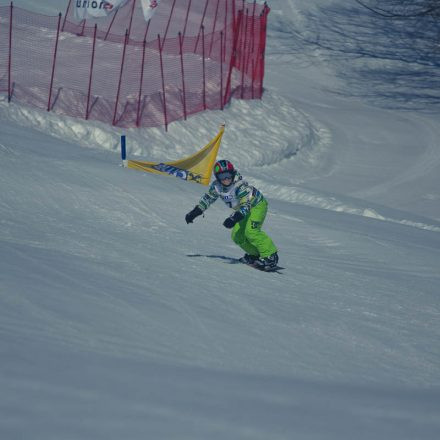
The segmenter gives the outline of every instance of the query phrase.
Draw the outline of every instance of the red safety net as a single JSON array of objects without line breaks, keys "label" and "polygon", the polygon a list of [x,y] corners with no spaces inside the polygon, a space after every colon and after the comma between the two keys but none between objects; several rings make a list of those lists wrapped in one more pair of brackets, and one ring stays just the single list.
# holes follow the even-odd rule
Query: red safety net
[{"label": "red safety net", "polygon": [[267,6],[235,0],[162,0],[150,22],[145,22],[139,0],[131,0],[109,17],[94,21],[76,21],[73,12],[76,0],[70,0],[65,15],[51,17],[23,10],[12,5],[0,7],[0,92],[7,93],[8,99],[65,115],[108,123],[121,127],[148,127],[165,125],[206,109],[222,109],[231,98],[248,99],[261,98],[263,90],[264,61],[267,16],[270,10]]}]

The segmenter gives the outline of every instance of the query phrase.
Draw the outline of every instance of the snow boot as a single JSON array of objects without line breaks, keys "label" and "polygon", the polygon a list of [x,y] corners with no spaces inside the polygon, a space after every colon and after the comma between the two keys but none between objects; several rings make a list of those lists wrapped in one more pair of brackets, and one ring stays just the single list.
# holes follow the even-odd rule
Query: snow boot
[{"label": "snow boot", "polygon": [[253,264],[260,258],[257,256],[251,255],[246,253],[244,256],[239,259],[240,262],[246,264]]},{"label": "snow boot", "polygon": [[276,252],[268,257],[262,258],[259,259],[255,262],[258,267],[263,270],[269,270],[275,268],[278,264],[279,258],[277,252]]}]

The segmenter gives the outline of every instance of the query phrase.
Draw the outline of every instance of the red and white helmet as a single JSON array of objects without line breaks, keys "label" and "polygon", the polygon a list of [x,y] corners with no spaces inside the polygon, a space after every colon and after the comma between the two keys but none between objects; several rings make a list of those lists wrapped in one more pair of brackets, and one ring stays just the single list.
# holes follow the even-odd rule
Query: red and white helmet
[{"label": "red and white helmet", "polygon": [[236,171],[233,165],[230,161],[226,160],[220,160],[215,163],[214,168],[214,174],[217,180],[220,182],[221,180],[230,176],[231,180],[231,185],[234,180],[235,174],[236,176]]}]

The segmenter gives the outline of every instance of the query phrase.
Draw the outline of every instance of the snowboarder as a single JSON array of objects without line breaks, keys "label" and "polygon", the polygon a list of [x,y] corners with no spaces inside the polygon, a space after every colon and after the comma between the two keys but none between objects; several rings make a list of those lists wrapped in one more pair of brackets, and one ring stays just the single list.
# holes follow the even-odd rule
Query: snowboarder
[{"label": "snowboarder", "polygon": [[278,262],[277,249],[269,236],[261,229],[267,213],[268,203],[260,191],[246,182],[230,161],[226,160],[220,160],[215,163],[214,168],[215,179],[211,184],[207,193],[202,196],[198,205],[185,216],[187,224],[192,223],[195,218],[199,216],[214,202],[220,197],[234,212],[222,223],[225,227],[232,230],[231,237],[233,241],[245,251],[245,255],[240,259],[241,262],[254,265],[264,270],[270,270],[277,266]]}]

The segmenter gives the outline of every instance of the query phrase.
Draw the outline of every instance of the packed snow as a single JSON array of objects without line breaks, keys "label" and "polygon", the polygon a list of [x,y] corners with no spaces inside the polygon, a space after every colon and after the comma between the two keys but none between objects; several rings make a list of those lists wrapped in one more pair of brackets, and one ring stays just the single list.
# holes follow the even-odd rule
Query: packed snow
[{"label": "packed snow", "polygon": [[[387,31],[375,32],[375,18],[354,1],[273,0],[270,5],[264,98],[260,101],[232,101],[225,111],[205,112],[165,128],[122,130],[96,122],[87,122],[25,107],[0,96],[0,260],[0,439],[133,439],[244,440],[339,439],[435,440],[440,432],[440,139],[438,88],[420,91],[404,80],[394,83],[396,66],[420,73],[424,64],[402,57],[387,58]],[[156,161],[176,160],[199,150],[214,136],[223,121],[227,125],[218,157],[230,159],[247,179],[264,193],[270,204],[264,228],[278,245],[282,273],[263,273],[229,260],[243,255],[221,223],[231,212],[219,201],[188,226],[183,218],[207,188],[170,177],[139,172],[121,167],[119,144],[121,134],[127,134],[128,157]],[[14,0],[14,5],[50,15],[58,14],[59,1]],[[356,19],[364,24],[355,41]]]}]

